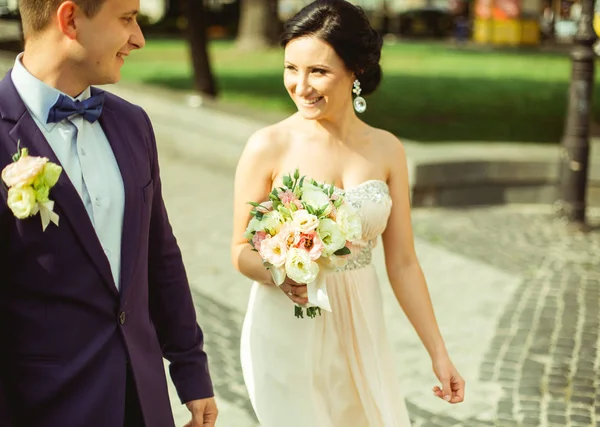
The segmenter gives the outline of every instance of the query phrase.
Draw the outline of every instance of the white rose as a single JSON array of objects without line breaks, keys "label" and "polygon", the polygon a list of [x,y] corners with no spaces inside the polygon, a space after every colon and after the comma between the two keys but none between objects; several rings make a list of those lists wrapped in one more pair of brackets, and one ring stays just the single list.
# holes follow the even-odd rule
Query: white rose
[{"label": "white rose", "polygon": [[281,213],[277,211],[270,211],[264,215],[261,221],[261,225],[260,226],[262,231],[266,231],[270,234],[273,235],[279,232],[280,228],[284,221],[283,217]]},{"label": "white rose", "polygon": [[326,207],[324,214],[326,217],[332,211],[333,206],[328,195],[324,193],[322,189],[311,184],[304,184],[302,190],[302,201],[316,210],[321,208]]},{"label": "white rose", "polygon": [[8,190],[7,204],[17,219],[24,219],[36,213],[36,194],[32,187],[26,186],[28,187],[13,187]]},{"label": "white rose", "polygon": [[291,248],[287,251],[286,264],[285,262],[286,273],[288,277],[298,283],[305,284],[312,282],[317,278],[319,271],[319,267],[317,263],[311,260],[308,252],[302,249],[296,248]]},{"label": "white rose", "polygon": [[357,240],[361,238],[362,234],[362,225],[360,217],[351,207],[346,204],[344,204],[337,209],[336,217],[336,221],[340,228],[342,232],[346,237],[346,240],[351,241]]},{"label": "white rose", "polygon": [[316,216],[303,209],[293,212],[292,217],[292,223],[295,229],[303,233],[307,233],[316,229],[319,224],[319,220]]},{"label": "white rose", "polygon": [[340,228],[336,222],[330,219],[322,219],[316,231],[323,242],[325,247],[323,251],[323,256],[329,256],[346,245],[346,239]]}]

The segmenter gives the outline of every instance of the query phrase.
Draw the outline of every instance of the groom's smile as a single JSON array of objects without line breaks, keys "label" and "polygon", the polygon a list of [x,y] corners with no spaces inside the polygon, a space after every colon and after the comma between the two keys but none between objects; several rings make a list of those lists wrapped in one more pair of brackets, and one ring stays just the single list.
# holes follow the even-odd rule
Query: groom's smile
[{"label": "groom's smile", "polygon": [[89,70],[89,74],[92,79],[89,83],[93,85],[115,83],[120,80],[121,68],[125,61],[125,57],[129,55],[133,50],[140,49],[145,45],[145,40],[137,20],[139,5],[139,0],[105,0],[97,14],[90,18],[82,16],[78,28],[77,39],[85,51],[83,60],[87,63],[84,67]]},{"label": "groom's smile", "polygon": [[117,54],[117,59],[118,57],[122,64],[123,65],[125,61],[125,57],[129,55],[129,53],[126,53],[120,52],[118,53]]}]

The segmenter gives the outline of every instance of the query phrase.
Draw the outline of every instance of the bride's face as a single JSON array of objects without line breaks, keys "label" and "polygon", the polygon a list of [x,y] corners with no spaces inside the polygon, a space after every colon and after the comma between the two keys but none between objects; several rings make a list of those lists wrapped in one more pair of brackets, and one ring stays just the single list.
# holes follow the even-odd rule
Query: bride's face
[{"label": "bride's face", "polygon": [[315,37],[303,37],[294,39],[287,44],[285,50],[285,61],[284,84],[290,96],[297,106],[299,112],[307,119],[322,119],[336,115],[344,110],[351,109],[353,76],[331,46],[325,42]]}]

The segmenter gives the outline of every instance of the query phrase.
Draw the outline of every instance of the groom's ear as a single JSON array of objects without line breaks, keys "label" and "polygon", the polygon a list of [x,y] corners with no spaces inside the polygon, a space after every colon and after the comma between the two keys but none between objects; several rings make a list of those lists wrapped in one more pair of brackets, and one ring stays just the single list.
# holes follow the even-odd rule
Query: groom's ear
[{"label": "groom's ear", "polygon": [[76,4],[72,1],[64,1],[59,7],[56,13],[56,17],[58,26],[61,32],[72,40],[76,38],[77,27],[76,22],[78,21],[79,15],[82,15],[82,12]]}]

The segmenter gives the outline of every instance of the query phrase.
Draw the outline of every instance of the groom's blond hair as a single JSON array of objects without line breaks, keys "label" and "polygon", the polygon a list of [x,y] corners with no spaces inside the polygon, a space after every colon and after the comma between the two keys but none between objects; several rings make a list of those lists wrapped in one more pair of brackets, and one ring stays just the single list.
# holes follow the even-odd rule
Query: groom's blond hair
[{"label": "groom's blond hair", "polygon": [[[63,3],[68,0],[19,0],[19,9],[23,26],[23,30],[25,38],[34,35],[44,30],[48,26],[59,7]],[[93,17],[100,9],[105,0],[71,0],[81,8],[87,17]]]}]

